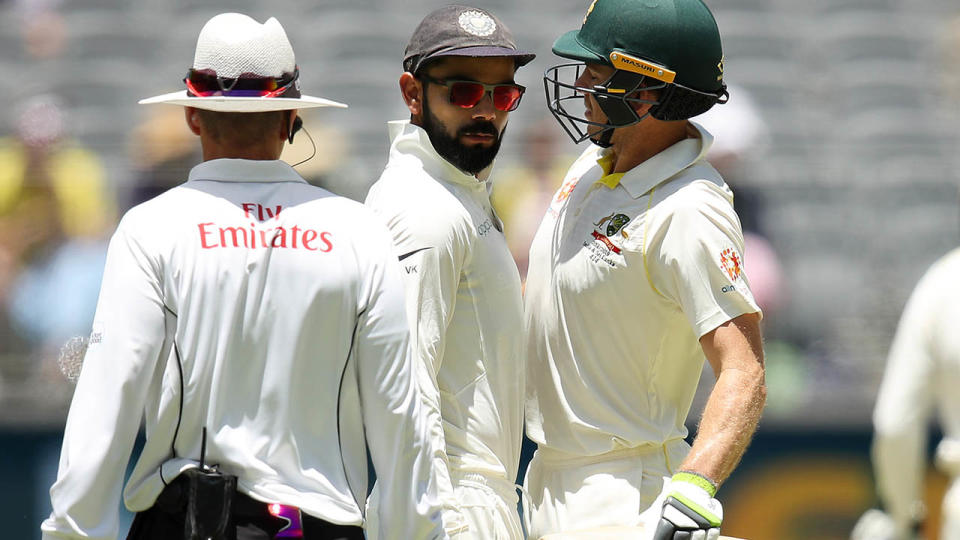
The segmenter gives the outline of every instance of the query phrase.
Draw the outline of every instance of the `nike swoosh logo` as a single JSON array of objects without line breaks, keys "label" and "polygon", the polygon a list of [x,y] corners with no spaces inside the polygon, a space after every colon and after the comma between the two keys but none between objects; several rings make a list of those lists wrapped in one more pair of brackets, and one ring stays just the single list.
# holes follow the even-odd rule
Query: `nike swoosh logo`
[{"label": "nike swoosh logo", "polygon": [[430,247],[423,247],[407,253],[403,254],[399,256],[399,261],[402,261],[407,258],[421,251],[423,251],[427,249],[430,249]]}]

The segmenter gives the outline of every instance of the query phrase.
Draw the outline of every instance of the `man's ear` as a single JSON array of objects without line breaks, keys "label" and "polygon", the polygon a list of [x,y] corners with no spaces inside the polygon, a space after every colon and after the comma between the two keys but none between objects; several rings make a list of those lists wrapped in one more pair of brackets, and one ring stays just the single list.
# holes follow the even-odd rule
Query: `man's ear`
[{"label": "man's ear", "polygon": [[286,121],[283,124],[283,129],[281,134],[283,139],[292,144],[294,136],[302,127],[303,123],[301,118],[297,114],[298,110],[291,110],[286,117]]},{"label": "man's ear", "polygon": [[[637,102],[630,102],[630,104],[639,116],[643,116],[653,105],[649,103]],[[657,100],[659,96],[655,91],[643,90],[642,89],[634,95],[638,98],[644,100],[653,101]]]},{"label": "man's ear", "polygon": [[186,106],[184,110],[186,122],[189,128],[195,135],[200,136],[202,129],[202,122],[196,108]]},{"label": "man's ear", "polygon": [[422,114],[423,93],[425,90],[423,84],[409,72],[405,72],[400,76],[399,83],[402,96],[413,118],[419,118]]}]

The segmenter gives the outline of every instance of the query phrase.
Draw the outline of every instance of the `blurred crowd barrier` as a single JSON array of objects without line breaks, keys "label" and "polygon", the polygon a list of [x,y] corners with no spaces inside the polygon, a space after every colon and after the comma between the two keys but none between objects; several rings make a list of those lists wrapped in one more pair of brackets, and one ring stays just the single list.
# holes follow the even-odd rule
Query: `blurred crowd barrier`
[{"label": "blurred crowd barrier", "polygon": [[[868,455],[870,414],[894,328],[909,293],[926,268],[960,240],[960,152],[960,9],[955,0],[708,0],[723,34],[730,102],[697,119],[717,136],[710,158],[732,187],[747,239],[746,272],[765,314],[769,402],[759,435],[727,489],[729,534],[754,538],[840,538],[863,509],[873,504]],[[89,333],[108,237],[123,211],[183,181],[200,154],[178,107],[137,107],[137,99],[180,88],[202,23],[220,11],[242,11],[262,21],[273,15],[284,24],[296,51],[305,91],[350,104],[350,110],[304,113],[306,132],[283,155],[292,164],[316,155],[296,168],[312,182],[361,201],[387,160],[387,121],[407,116],[397,88],[403,47],[421,17],[441,2],[421,0],[210,1],[200,0],[0,0],[0,91],[8,105],[0,109],[0,434],[30,458],[19,487],[34,494],[0,507],[28,525],[22,537],[32,536],[42,515],[72,387],[58,369],[59,350],[67,339]],[[475,0],[510,24],[520,46],[539,55],[517,75],[528,91],[511,120],[493,176],[495,202],[522,275],[526,270],[526,249],[562,174],[581,149],[568,140],[545,109],[541,76],[558,59],[549,52],[554,37],[581,24],[588,0]],[[778,487],[785,477],[810,487],[808,501],[792,500],[793,488]],[[793,512],[791,525],[764,525],[776,511]],[[826,483],[839,500],[817,499],[812,494]],[[713,379],[705,369],[701,399]],[[803,527],[796,507],[809,512]],[[831,449],[829,442],[843,439],[845,446]]]}]

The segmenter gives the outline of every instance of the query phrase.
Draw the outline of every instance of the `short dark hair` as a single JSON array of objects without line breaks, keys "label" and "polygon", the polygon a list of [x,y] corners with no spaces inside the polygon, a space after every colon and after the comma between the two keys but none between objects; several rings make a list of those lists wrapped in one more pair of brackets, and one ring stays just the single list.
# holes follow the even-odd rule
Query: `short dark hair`
[{"label": "short dark hair", "polygon": [[263,140],[265,133],[276,132],[287,120],[289,111],[274,111],[250,113],[226,112],[221,112],[198,109],[200,119],[206,130],[213,139],[219,143],[242,148],[257,145]]}]

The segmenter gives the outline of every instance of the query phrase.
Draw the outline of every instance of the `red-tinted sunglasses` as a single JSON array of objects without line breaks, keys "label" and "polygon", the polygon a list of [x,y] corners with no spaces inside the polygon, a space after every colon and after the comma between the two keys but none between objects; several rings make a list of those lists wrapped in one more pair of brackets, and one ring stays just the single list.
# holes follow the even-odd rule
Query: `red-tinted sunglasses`
[{"label": "red-tinted sunglasses", "polygon": [[419,78],[425,81],[447,87],[449,91],[449,100],[451,104],[464,108],[471,108],[477,105],[487,93],[491,93],[494,107],[498,110],[506,112],[515,110],[518,106],[525,91],[525,86],[511,83],[491,84],[486,84],[474,81],[441,79],[435,79],[426,75],[420,75]]},{"label": "red-tinted sunglasses", "polygon": [[279,78],[242,75],[236,78],[228,78],[220,77],[210,70],[198,70],[190,69],[184,79],[189,95],[195,97],[223,96],[230,97],[275,97],[296,98],[300,97],[300,93],[298,81],[299,73],[298,67],[292,74],[286,74]]}]

